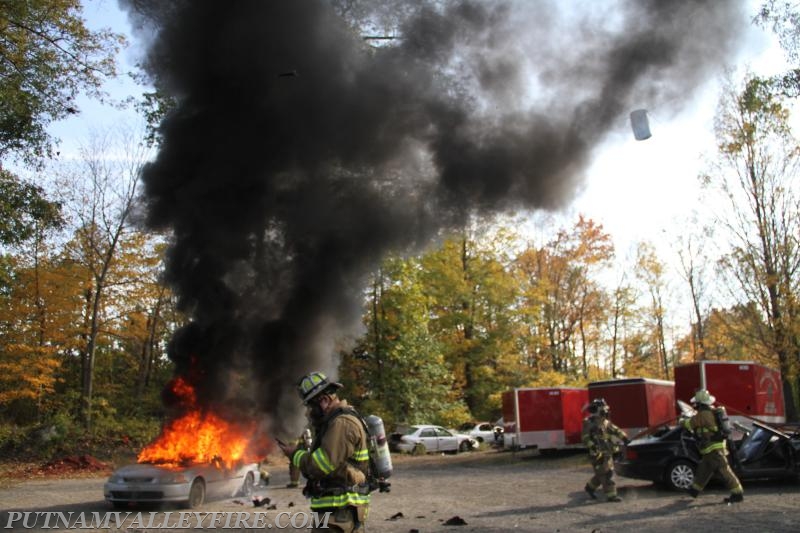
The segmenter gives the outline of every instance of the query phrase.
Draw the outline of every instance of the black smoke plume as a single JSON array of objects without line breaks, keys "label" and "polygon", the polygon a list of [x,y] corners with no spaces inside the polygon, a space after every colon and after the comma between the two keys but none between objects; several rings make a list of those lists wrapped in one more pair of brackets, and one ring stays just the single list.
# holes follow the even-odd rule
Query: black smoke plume
[{"label": "black smoke plume", "polygon": [[134,22],[150,39],[144,66],[158,89],[178,103],[160,124],[161,150],[143,174],[149,226],[174,232],[165,273],[192,322],[175,336],[169,353],[181,373],[192,372],[205,402],[229,400],[231,368],[248,370],[246,383],[256,383],[259,411],[287,422],[300,408],[293,387],[299,376],[313,369],[335,371],[334,340],[359,328],[363,281],[387,252],[417,250],[441,231],[462,225],[466,216],[523,208],[554,209],[569,201],[596,146],[611,132],[626,127],[627,112],[645,102],[663,115],[688,100],[690,93],[722,68],[747,20],[740,2],[636,0],[611,2],[432,0],[282,0],[190,1],[132,0],[123,3]]}]

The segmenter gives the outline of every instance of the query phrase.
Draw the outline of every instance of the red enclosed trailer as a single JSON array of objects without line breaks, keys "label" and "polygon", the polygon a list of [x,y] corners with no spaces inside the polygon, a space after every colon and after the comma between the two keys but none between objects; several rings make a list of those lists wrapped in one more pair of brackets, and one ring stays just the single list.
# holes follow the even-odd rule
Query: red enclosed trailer
[{"label": "red enclosed trailer", "polygon": [[750,417],[769,423],[785,423],[785,410],[783,392],[780,372],[752,361],[700,361],[675,367],[675,386],[677,399],[689,402],[697,389],[706,388],[716,399],[716,404],[725,406],[730,419],[743,421]]},{"label": "red enclosed trailer", "polygon": [[581,434],[583,415],[582,409],[588,402],[588,392],[585,388],[559,387],[555,388],[518,388],[504,392],[502,396],[504,426],[504,446],[512,448],[537,447],[542,450],[582,447]]},{"label": "red enclosed trailer", "polygon": [[676,419],[676,395],[674,382],[647,378],[628,378],[593,382],[588,384],[589,400],[603,398],[608,403],[610,410],[610,420],[626,432],[631,438],[650,427],[666,424]]}]

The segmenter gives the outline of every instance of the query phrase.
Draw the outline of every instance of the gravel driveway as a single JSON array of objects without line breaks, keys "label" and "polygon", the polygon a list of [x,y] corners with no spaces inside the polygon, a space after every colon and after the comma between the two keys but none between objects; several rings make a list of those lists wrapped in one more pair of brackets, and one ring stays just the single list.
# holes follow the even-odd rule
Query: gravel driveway
[{"label": "gravel driveway", "polygon": [[[520,532],[608,532],[617,531],[670,532],[689,529],[696,533],[716,533],[732,531],[797,532],[800,521],[800,482],[745,484],[745,503],[731,506],[720,503],[727,492],[721,487],[711,487],[697,500],[643,482],[621,478],[617,479],[622,504],[590,500],[582,489],[590,474],[590,467],[584,455],[539,456],[529,451],[514,453],[491,450],[457,455],[396,456],[391,493],[374,493],[368,528],[371,532],[404,533],[415,532]],[[102,478],[28,481],[17,483],[0,490],[0,531],[24,531],[20,520],[8,524],[12,512],[37,511],[85,513],[104,512],[111,510],[102,500]],[[260,494],[270,498],[276,509],[267,511],[270,520],[280,513],[307,511],[307,503],[298,489],[284,488],[289,476],[285,464],[278,459],[271,470],[271,483]],[[245,498],[205,503],[198,511],[240,513],[262,511]],[[129,521],[120,530],[133,532],[156,531]],[[154,525],[162,524],[165,510],[159,510]],[[445,524],[458,519],[465,523],[458,526]],[[145,516],[154,509],[144,509]]]}]

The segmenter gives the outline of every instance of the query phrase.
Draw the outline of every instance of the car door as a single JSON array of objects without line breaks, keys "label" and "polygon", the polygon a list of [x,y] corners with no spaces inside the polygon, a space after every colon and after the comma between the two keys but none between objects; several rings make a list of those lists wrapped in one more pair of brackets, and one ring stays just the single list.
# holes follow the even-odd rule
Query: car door
[{"label": "car door", "polygon": [[447,430],[441,427],[436,427],[435,429],[438,440],[438,451],[458,451],[458,438]]},{"label": "car door", "polygon": [[419,437],[420,441],[425,447],[428,452],[432,452],[439,451],[439,445],[437,436],[436,432],[434,428],[424,428],[420,430]]}]

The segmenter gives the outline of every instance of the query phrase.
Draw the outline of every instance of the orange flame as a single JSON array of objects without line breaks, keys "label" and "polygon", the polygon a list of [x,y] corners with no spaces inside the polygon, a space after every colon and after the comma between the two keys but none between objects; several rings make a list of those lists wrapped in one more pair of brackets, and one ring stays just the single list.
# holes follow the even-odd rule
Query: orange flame
[{"label": "orange flame", "polygon": [[252,451],[251,440],[256,434],[255,423],[241,424],[226,421],[211,411],[202,411],[196,407],[196,399],[194,387],[179,376],[173,383],[170,389],[188,410],[184,415],[167,423],[163,428],[159,436],[142,450],[137,459],[138,463],[152,463],[172,465],[182,465],[198,463],[215,463],[219,462],[229,468],[240,462],[254,462],[259,460]]}]

